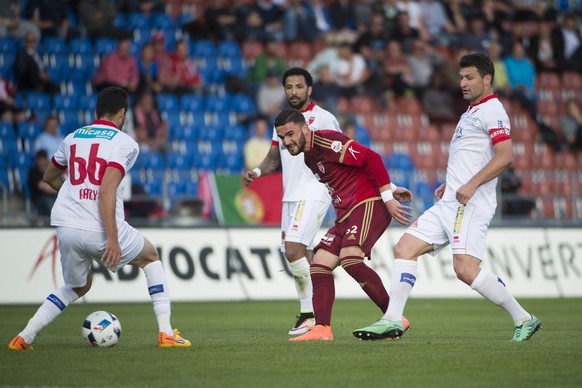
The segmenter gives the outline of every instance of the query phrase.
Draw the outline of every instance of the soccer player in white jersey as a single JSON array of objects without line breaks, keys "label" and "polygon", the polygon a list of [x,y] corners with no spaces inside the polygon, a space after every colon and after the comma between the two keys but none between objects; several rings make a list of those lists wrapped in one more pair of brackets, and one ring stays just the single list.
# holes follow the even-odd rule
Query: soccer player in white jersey
[{"label": "soccer player in white jersey", "polygon": [[[306,333],[315,323],[312,301],[312,285],[310,275],[310,263],[313,257],[314,240],[331,203],[331,199],[325,186],[317,181],[313,174],[305,164],[302,158],[292,156],[280,140],[275,129],[273,129],[272,145],[267,155],[258,167],[244,174],[244,181],[247,186],[256,178],[274,172],[281,163],[283,175],[283,192],[281,249],[288,261],[292,272],[300,304],[300,313],[294,326],[289,332],[290,336]],[[311,130],[319,130],[324,129],[341,131],[338,122],[334,115],[315,104],[310,99],[313,81],[311,74],[303,68],[291,68],[284,73],[282,81],[290,107],[301,111],[305,117],[306,122]]]},{"label": "soccer player in white jersey", "polygon": [[[156,249],[144,236],[124,220],[121,180],[134,164],[139,152],[139,146],[131,137],[121,131],[129,105],[129,97],[126,91],[118,87],[110,87],[103,90],[98,96],[94,122],[71,133],[64,140],[45,171],[43,178],[59,193],[51,214],[51,225],[56,226],[64,281],[65,285],[50,294],[25,327],[9,344],[10,350],[24,350],[29,349],[39,331],[54,321],[67,306],[88,292],[92,283],[91,260],[101,261],[113,273],[128,263],[140,267],[144,272],[159,328],[158,347],[191,347],[191,342],[180,336],[179,332],[173,330],[170,322],[171,308],[167,279]],[[63,183],[62,174],[68,170],[68,177]]]},{"label": "soccer player in white jersey", "polygon": [[451,244],[454,269],[457,277],[488,300],[502,308],[510,315],[515,325],[512,341],[526,341],[541,327],[541,321],[526,311],[510,293],[503,280],[479,266],[485,255],[487,230],[496,210],[496,192],[497,178],[512,162],[512,146],[508,116],[493,90],[494,68],[490,58],[483,53],[468,54],[460,59],[460,85],[464,99],[470,102],[468,109],[461,117],[452,138],[445,182],[434,191],[439,201],[419,217],[408,229],[395,246],[394,255],[395,259],[390,284],[390,301],[387,311],[381,320],[368,327],[354,330],[354,335],[362,339],[398,338],[402,337],[402,315],[406,302],[415,283],[418,270],[417,257],[426,253],[434,254],[447,244]]}]

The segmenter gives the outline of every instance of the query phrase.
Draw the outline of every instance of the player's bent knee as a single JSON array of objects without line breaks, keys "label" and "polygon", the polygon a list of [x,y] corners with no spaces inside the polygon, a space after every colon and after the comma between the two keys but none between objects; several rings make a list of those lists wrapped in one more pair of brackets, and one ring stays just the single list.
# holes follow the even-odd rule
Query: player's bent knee
[{"label": "player's bent knee", "polygon": [[285,245],[285,256],[289,262],[293,262],[302,258],[306,256],[306,246],[300,243],[286,242]]},{"label": "player's bent knee", "polygon": [[143,268],[151,263],[159,260],[159,255],[157,250],[149,240],[145,239],[144,246],[142,250],[135,259],[130,262],[130,264]]}]

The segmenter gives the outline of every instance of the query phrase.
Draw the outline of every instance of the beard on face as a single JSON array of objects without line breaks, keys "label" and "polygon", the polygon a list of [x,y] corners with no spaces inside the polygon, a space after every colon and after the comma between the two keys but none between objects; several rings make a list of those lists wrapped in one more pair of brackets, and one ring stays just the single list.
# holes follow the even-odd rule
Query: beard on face
[{"label": "beard on face", "polygon": [[288,100],[289,105],[291,108],[299,110],[306,102],[306,100],[300,98],[296,101],[298,102],[293,102],[290,100]]}]

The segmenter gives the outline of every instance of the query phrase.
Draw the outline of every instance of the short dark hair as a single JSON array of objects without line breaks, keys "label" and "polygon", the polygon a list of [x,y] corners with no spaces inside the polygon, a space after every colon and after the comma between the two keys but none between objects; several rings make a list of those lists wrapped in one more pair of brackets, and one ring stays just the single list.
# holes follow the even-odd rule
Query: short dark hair
[{"label": "short dark hair", "polygon": [[305,122],[305,118],[301,112],[295,109],[287,108],[279,113],[275,119],[274,125],[276,129],[277,128],[291,122],[302,126]]},{"label": "short dark hair", "polygon": [[487,75],[491,75],[491,83],[493,83],[494,75],[495,71],[494,66],[491,60],[488,55],[481,53],[473,53],[465,55],[461,58],[459,64],[461,69],[469,67],[475,67],[482,78]]},{"label": "short dark hair", "polygon": [[122,109],[128,110],[129,104],[129,96],[126,90],[120,87],[115,86],[111,86],[102,90],[98,95],[96,107],[96,115],[98,119],[105,116],[112,116],[118,113]]},{"label": "short dark hair", "polygon": [[288,69],[284,74],[282,78],[282,85],[285,86],[287,78],[291,76],[303,76],[305,79],[307,86],[309,87],[313,85],[313,78],[311,74],[306,70],[302,68],[298,67],[295,67]]}]

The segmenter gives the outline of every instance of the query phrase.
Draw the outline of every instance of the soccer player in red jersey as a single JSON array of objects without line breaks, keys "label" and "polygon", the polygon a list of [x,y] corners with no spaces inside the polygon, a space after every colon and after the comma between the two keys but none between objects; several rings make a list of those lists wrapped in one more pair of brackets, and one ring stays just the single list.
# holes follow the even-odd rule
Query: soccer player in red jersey
[{"label": "soccer player in red jersey", "polygon": [[399,203],[412,201],[412,193],[404,188],[399,188],[390,183],[390,179],[380,155],[350,138],[340,132],[323,130],[315,132],[310,130],[303,115],[295,109],[285,109],[276,118],[275,127],[281,142],[292,155],[296,156],[303,152],[306,164],[315,175],[328,189],[337,215],[335,224],[322,239],[315,249],[316,252],[310,269],[313,286],[313,302],[316,324],[310,331],[289,341],[334,340],[331,328],[331,315],[335,294],[334,283],[332,271],[340,264],[360,285],[372,301],[384,312],[388,308],[389,296],[378,274],[364,263],[364,257],[369,257],[374,244],[383,233],[393,218],[402,224],[406,224],[410,216],[410,207]]}]

